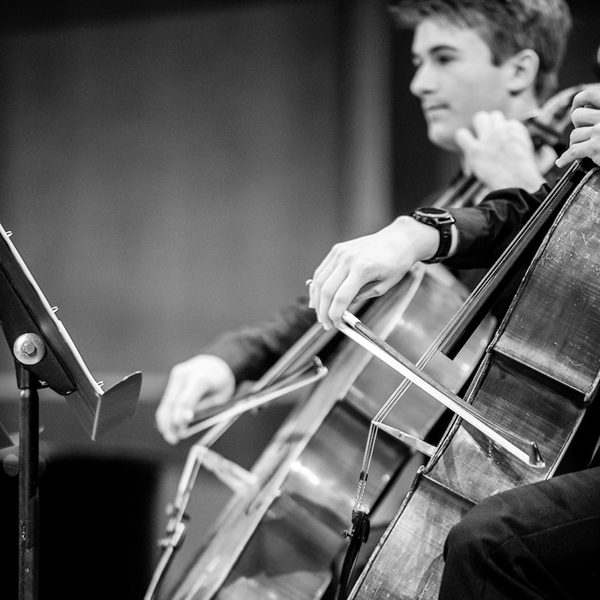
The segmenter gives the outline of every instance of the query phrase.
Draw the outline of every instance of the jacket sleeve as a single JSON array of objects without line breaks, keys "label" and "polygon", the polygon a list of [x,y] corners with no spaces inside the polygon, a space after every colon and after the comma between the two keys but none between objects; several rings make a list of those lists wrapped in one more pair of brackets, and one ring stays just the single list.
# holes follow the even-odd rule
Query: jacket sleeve
[{"label": "jacket sleeve", "polygon": [[255,326],[247,326],[235,331],[225,333],[217,338],[213,343],[203,350],[203,353],[219,356],[226,361],[231,368],[238,384],[247,380],[255,380],[259,378],[316,322],[316,312],[308,307],[308,297],[300,297],[294,303],[275,314],[269,319]]},{"label": "jacket sleeve", "polygon": [[549,192],[548,186],[544,185],[534,195],[516,187],[489,193],[477,207],[448,209],[455,218],[459,234],[459,245],[456,253],[443,263],[450,267],[463,269],[483,267],[487,268],[491,267],[536,210]]}]

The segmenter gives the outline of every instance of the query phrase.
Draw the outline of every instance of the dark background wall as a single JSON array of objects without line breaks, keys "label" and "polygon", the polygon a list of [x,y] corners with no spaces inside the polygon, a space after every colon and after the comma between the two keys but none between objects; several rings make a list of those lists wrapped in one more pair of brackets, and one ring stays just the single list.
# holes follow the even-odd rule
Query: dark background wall
[{"label": "dark background wall", "polygon": [[[145,379],[136,418],[95,443],[89,440],[61,398],[42,392],[42,447],[48,469],[42,479],[42,505],[71,532],[77,526],[77,546],[68,536],[59,548],[86,552],[108,572],[115,572],[114,534],[137,538],[135,590],[146,583],[158,550],[148,541],[158,539],[164,525],[163,507],[171,498],[190,443],[170,448],[153,428],[153,416],[171,365],[194,354],[219,332],[263,319],[304,291],[304,282],[334,242],[377,229],[398,212],[406,212],[450,177],[457,163],[428,144],[417,101],[407,92],[411,74],[409,33],[392,31],[383,1],[361,0],[182,1],[134,0],[111,2],[106,0],[35,2],[4,3],[0,13],[0,224],[14,232],[13,240],[95,376],[109,387],[127,373],[141,369]],[[576,24],[560,86],[593,80],[600,11],[596,3],[571,2]],[[219,450],[249,467],[284,413],[275,409],[247,419],[219,443]],[[208,475],[203,475],[202,492],[193,498],[191,528],[185,548],[194,547],[227,492]],[[0,420],[12,433],[18,429],[13,368],[8,348],[0,343]],[[122,499],[133,498],[141,524],[137,529]],[[48,566],[44,581],[55,583],[59,577]],[[74,519],[74,507],[90,507]],[[10,487],[17,480],[2,474]]]}]

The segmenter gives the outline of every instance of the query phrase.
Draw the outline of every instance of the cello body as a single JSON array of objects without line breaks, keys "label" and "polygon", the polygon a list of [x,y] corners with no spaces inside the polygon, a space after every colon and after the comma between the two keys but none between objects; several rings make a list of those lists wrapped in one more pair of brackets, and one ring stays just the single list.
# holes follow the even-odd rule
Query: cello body
[{"label": "cello body", "polygon": [[560,473],[584,468],[588,465],[598,434],[595,424],[598,402],[591,404],[597,393],[600,374],[600,213],[600,171],[593,167],[569,198],[538,251],[467,392],[466,398],[491,421],[523,438],[537,443],[546,466],[534,468],[520,462],[469,425],[455,418],[428,464],[419,471],[412,488],[360,576],[350,595],[353,600],[394,599],[408,600],[437,599],[443,568],[443,545],[449,531],[474,504],[496,492],[546,479]]},{"label": "cello body", "polygon": [[[322,598],[332,579],[331,563],[344,547],[345,519],[352,507],[356,490],[356,472],[372,418],[403,379],[338,332],[320,357],[330,371],[327,376],[307,390],[252,468],[256,483],[232,497],[180,582],[165,598],[176,600],[242,599],[303,600]],[[363,317],[378,334],[414,360],[419,358],[465,300],[469,292],[440,265],[418,265],[392,290],[366,308]],[[397,477],[408,473],[404,494],[423,458],[403,444],[390,439],[378,446],[370,476],[371,487],[365,501],[374,513]],[[440,354],[428,366],[428,372],[458,392],[473,372],[491,338],[496,323],[489,317],[454,362]],[[444,408],[416,387],[403,396],[402,409],[392,418],[396,427],[422,438],[428,436],[444,412]],[[388,523],[400,504],[400,496],[384,524]]]}]

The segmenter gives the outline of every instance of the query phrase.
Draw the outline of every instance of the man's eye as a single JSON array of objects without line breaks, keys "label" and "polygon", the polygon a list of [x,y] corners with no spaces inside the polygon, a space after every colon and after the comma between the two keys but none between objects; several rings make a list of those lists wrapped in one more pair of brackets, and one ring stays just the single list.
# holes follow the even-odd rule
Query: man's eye
[{"label": "man's eye", "polygon": [[447,64],[453,61],[455,57],[448,55],[438,55],[435,57],[435,61],[439,64],[443,64],[441,65]]}]

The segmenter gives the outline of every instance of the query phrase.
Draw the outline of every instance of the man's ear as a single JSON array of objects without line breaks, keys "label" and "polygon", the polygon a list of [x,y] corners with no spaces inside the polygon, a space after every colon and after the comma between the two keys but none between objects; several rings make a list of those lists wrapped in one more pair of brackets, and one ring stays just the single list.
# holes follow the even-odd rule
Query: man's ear
[{"label": "man's ear", "polygon": [[538,73],[540,60],[538,55],[533,49],[524,49],[505,61],[503,67],[505,74],[507,90],[513,95],[518,95],[529,89],[533,91]]}]

